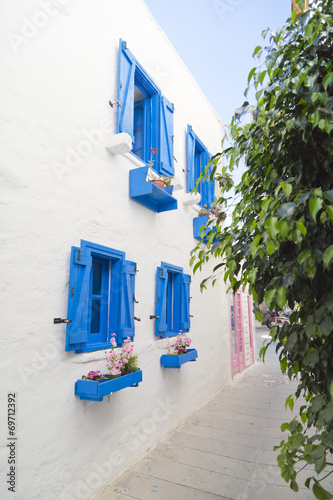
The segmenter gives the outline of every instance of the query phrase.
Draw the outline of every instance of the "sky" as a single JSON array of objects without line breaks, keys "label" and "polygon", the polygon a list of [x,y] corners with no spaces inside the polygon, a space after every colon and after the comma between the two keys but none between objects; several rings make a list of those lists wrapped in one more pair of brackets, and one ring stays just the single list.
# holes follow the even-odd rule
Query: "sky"
[{"label": "sky", "polygon": [[247,84],[247,75],[256,64],[256,60],[251,57],[256,46],[263,43],[261,35],[262,31],[269,27],[273,30],[279,29],[290,15],[291,0],[144,0],[147,6],[160,26],[166,34],[219,116],[225,125],[230,123],[234,110],[241,106],[245,99],[243,93]]}]

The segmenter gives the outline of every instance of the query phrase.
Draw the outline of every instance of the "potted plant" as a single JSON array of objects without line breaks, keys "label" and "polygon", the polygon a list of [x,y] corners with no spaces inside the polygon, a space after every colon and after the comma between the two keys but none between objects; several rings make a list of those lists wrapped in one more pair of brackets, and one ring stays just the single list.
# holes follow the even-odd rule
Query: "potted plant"
[{"label": "potted plant", "polygon": [[207,209],[207,205],[203,205],[205,206],[199,211],[198,216],[193,219],[193,235],[195,239],[201,241],[201,234],[203,230],[202,228],[205,227],[204,232],[205,232],[203,240],[205,243],[207,240],[207,236],[210,231],[216,232],[216,227],[209,223],[210,220],[216,219],[220,222],[226,220],[226,214],[221,207],[217,206],[213,206]]},{"label": "potted plant", "polygon": [[[174,176],[166,177],[158,174],[152,170],[155,160],[154,161],[151,155],[151,159],[148,162],[149,168],[148,172],[149,182],[153,183],[162,189],[167,188],[171,188],[171,184],[173,177]],[[150,149],[151,154],[157,154],[157,149],[153,148]]]},{"label": "potted plant", "polygon": [[[182,364],[191,361],[195,361],[198,356],[197,350],[188,348],[191,346],[192,339],[188,337],[183,337],[180,331],[173,346],[170,343],[169,338],[167,344],[168,353],[161,356],[160,363],[165,368],[180,368]],[[173,352],[170,351],[173,349]]]},{"label": "potted plant", "polygon": [[114,349],[116,345],[114,337],[114,333],[111,340],[112,347],[107,356],[107,368],[109,373],[103,375],[100,371],[90,371],[87,376],[83,375],[81,379],[77,380],[75,384],[75,395],[79,396],[81,400],[98,401],[102,401],[104,396],[108,395],[127,387],[137,387],[142,380],[142,372],[138,366],[138,358],[137,354],[133,354],[133,346],[129,337],[124,342],[124,346],[118,354]]}]

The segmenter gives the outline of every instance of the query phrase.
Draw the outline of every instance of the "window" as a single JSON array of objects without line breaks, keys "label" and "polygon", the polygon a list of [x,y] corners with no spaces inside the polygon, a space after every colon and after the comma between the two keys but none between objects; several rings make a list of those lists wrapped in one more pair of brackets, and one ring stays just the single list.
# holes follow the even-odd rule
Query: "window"
[{"label": "window", "polygon": [[117,344],[121,345],[127,337],[134,338],[134,321],[135,283],[136,266],[134,262],[125,260],[125,253],[120,251],[109,248],[82,240],[80,248],[72,246],[70,268],[68,306],[67,318],[72,322],[67,324],[66,337],[66,351],[73,350],[77,352],[86,352],[109,348],[111,336],[115,332]]},{"label": "window", "polygon": [[157,267],[156,299],[156,314],[155,335],[159,337],[168,337],[178,335],[179,331],[188,332],[190,328],[190,286],[191,280],[190,275],[184,274],[182,268],[162,262],[161,267]]},{"label": "window", "polygon": [[[187,131],[187,189],[190,193],[196,186],[196,182],[205,168],[211,156],[207,149],[197,136],[193,131],[191,126],[188,124]],[[198,188],[198,192],[201,196],[200,206],[202,207],[206,204],[209,209],[215,198],[214,188],[214,182],[209,180],[208,183],[206,180],[200,182]]]},{"label": "window", "polygon": [[119,102],[117,118],[117,133],[126,132],[131,136],[133,144],[132,153],[146,163],[151,159],[151,149],[157,150],[157,154],[153,154],[154,164],[153,168],[157,173],[167,176],[174,176],[173,143],[173,105],[164,97],[159,89],[128,49],[124,41],[120,39],[119,61],[118,98]]}]

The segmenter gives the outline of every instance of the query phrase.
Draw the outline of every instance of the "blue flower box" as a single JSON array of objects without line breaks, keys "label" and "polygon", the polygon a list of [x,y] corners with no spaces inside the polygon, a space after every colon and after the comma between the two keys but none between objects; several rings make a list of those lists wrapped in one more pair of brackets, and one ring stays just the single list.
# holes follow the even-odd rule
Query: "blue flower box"
[{"label": "blue flower box", "polygon": [[112,393],[123,389],[127,387],[137,387],[140,382],[142,382],[142,370],[138,371],[109,380],[98,380],[100,381],[81,379],[77,380],[75,384],[75,395],[80,397],[81,400],[96,401],[102,401],[104,396],[112,394]]},{"label": "blue flower box", "polygon": [[168,211],[177,209],[177,200],[172,195],[173,187],[162,189],[153,183],[146,180],[148,172],[148,166],[144,167],[141,167],[131,170],[129,176],[129,194],[130,198],[141,204],[151,210],[159,213],[160,212]]},{"label": "blue flower box", "polygon": [[[203,232],[204,234],[203,242],[206,243],[207,241],[207,236],[208,234],[211,230],[216,231],[216,226],[208,226],[208,227],[204,229],[203,228],[201,233],[200,234],[200,230],[203,226],[205,227],[207,223],[208,216],[203,216],[199,217],[195,217],[193,220],[193,234],[194,238],[200,241],[203,239],[201,237]],[[213,243],[214,243],[218,240],[214,236]]]},{"label": "blue flower box", "polygon": [[184,354],[179,355],[173,354],[165,354],[161,356],[160,361],[161,365],[165,368],[181,368],[181,365],[188,362],[192,361],[196,361],[198,354],[196,349],[188,349],[188,351]]}]

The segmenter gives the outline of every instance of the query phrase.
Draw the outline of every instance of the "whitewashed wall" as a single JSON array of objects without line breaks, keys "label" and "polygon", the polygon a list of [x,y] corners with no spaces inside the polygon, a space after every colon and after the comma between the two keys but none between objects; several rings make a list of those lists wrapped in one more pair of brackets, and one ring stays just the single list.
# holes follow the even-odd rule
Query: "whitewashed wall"
[{"label": "whitewashed wall", "polygon": [[[1,453],[1,498],[62,500],[91,498],[96,491],[133,463],[188,415],[201,406],[230,381],[230,352],[228,304],[223,283],[201,295],[198,284],[205,275],[194,276],[191,290],[192,338],[200,356],[195,363],[189,363],[180,370],[162,370],[159,357],[164,351],[165,341],[154,337],[154,323],[148,316],[155,313],[155,268],[163,261],[182,267],[189,273],[189,253],[196,243],[192,235],[192,221],[196,211],[182,203],[183,190],[174,192],[179,201],[179,210],[157,214],[134,202],[128,196],[129,170],[141,165],[128,156],[114,156],[105,149],[102,139],[103,132],[116,132],[116,107],[112,109],[107,102],[117,97],[119,37],[126,39],[128,47],[175,107],[174,119],[176,174],[185,188],[186,146],[186,127],[188,122],[213,154],[220,149],[221,131],[220,121],[179,57],[141,0],[60,0],[54,1],[2,0],[0,4],[1,50],[0,94],[1,174],[1,309],[1,421],[6,422],[6,394],[14,390],[17,395],[18,474],[15,494],[7,491],[4,475],[8,473],[6,437],[2,432]],[[73,395],[75,381],[91,369],[105,370],[104,352],[78,354],[65,352],[65,325],[53,325],[53,317],[66,318],[70,251],[72,245],[79,246],[81,239],[125,251],[127,259],[137,261],[139,272],[136,278],[136,315],[143,320],[136,324],[135,348],[143,371],[143,381],[137,389],[128,388],[98,402],[86,404]]]}]

